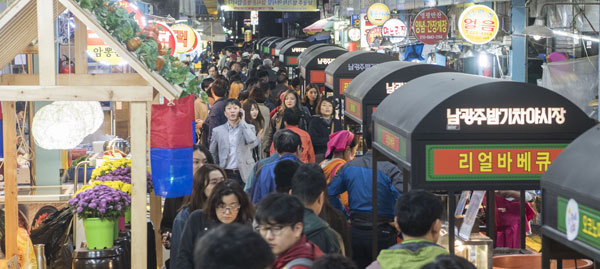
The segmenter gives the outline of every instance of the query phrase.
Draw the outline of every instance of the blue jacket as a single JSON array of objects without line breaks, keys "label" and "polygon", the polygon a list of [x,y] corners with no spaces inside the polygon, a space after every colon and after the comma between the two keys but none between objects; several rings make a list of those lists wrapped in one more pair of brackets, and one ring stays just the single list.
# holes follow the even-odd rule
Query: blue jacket
[{"label": "blue jacket", "polygon": [[[346,212],[337,195],[348,191],[350,215],[355,213],[368,214],[372,214],[372,152],[369,151],[363,156],[346,163],[340,168],[335,176],[331,181],[328,188],[329,199],[333,206],[343,212]],[[394,208],[396,200],[400,197],[402,188],[402,173],[396,166],[389,162],[378,162],[377,180],[378,216],[394,218]]]},{"label": "blue jacket", "polygon": [[222,98],[220,99],[215,101],[211,107],[206,121],[208,125],[209,130],[208,137],[208,141],[211,141],[212,131],[215,128],[226,123],[227,119],[224,113],[225,109],[225,102],[228,98]]},{"label": "blue jacket", "polygon": [[254,182],[255,182],[254,178],[258,176],[258,172],[262,169],[264,165],[274,162],[280,157],[278,153],[274,153],[274,154],[266,158],[261,160],[255,164],[249,174],[245,184],[244,191],[250,195],[255,184]]},{"label": "blue jacket", "polygon": [[301,162],[297,156],[293,154],[287,154],[282,156],[274,162],[264,165],[258,174],[259,176],[255,178],[251,192],[250,198],[252,203],[256,204],[265,196],[270,193],[275,191],[276,189],[274,170],[276,165],[283,160],[293,160],[299,162]]}]

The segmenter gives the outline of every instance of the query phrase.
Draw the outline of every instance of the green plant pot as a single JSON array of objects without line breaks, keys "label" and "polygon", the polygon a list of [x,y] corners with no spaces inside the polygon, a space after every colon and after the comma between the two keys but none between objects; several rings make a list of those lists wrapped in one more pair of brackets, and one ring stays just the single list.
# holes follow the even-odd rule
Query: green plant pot
[{"label": "green plant pot", "polygon": [[130,224],[131,222],[131,207],[129,207],[125,212],[125,223]]},{"label": "green plant pot", "polygon": [[91,250],[94,249],[102,249],[109,248],[113,247],[115,225],[113,220],[106,219],[102,220],[99,218],[88,218],[83,220],[83,222],[86,238],[87,244],[87,248]]},{"label": "green plant pot", "polygon": [[117,240],[118,238],[119,232],[119,228],[118,219],[113,221],[114,223],[113,236],[113,240]]}]

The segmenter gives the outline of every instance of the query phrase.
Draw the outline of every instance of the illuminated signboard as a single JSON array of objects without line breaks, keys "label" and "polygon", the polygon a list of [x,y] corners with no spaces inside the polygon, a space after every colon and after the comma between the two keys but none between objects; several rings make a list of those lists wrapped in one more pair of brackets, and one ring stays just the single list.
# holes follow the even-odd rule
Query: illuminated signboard
[{"label": "illuminated signboard", "polygon": [[171,29],[175,33],[177,40],[177,53],[189,53],[193,51],[198,47],[198,43],[199,37],[193,28],[186,24],[180,23],[172,26]]},{"label": "illuminated signboard", "polygon": [[380,3],[375,3],[368,8],[367,12],[367,16],[370,23],[374,25],[383,25],[390,17],[390,11],[386,4]]},{"label": "illuminated signboard", "polygon": [[386,82],[385,88],[386,86],[386,92],[388,95],[392,93],[399,88],[403,86],[407,82]]},{"label": "illuminated signboard", "polygon": [[406,161],[407,153],[407,140],[403,137],[388,129],[384,127],[379,124],[375,123],[374,126],[375,133],[374,142],[378,143],[395,155],[401,159]]},{"label": "illuminated signboard", "polygon": [[469,42],[475,44],[484,44],[489,42],[494,39],[499,29],[499,20],[497,15],[494,10],[484,5],[473,5],[463,11],[459,18],[458,25],[459,31],[462,37]]},{"label": "illuminated signboard", "polygon": [[358,119],[362,119],[362,113],[361,106],[360,102],[354,100],[350,98],[346,98],[345,101],[345,110],[344,112],[353,116],[357,118]]},{"label": "illuminated signboard", "polygon": [[530,125],[550,125],[557,124],[561,125],[565,123],[565,116],[567,112],[564,107],[530,107],[526,108],[463,108],[447,109],[447,130],[460,130],[461,123],[468,125]]},{"label": "illuminated signboard", "polygon": [[343,95],[345,90],[352,81],[354,79],[340,79],[339,82],[339,91],[340,95]]},{"label": "illuminated signboard", "polygon": [[306,47],[293,47],[292,49],[291,47],[291,52],[293,53],[297,53],[299,54],[303,52],[303,51],[307,49]]},{"label": "illuminated signboard", "polygon": [[322,65],[328,65],[332,63],[334,60],[335,62],[335,58],[317,58],[317,64]]},{"label": "illuminated signboard", "polygon": [[573,199],[568,200],[565,198],[558,196],[557,199],[557,229],[567,235],[567,239],[571,241],[576,239],[597,249],[600,249],[600,222],[600,212],[589,207],[579,204]]},{"label": "illuminated signboard", "polygon": [[437,43],[442,40],[445,40],[447,36],[449,28],[448,25],[448,19],[446,15],[441,11],[437,9],[427,9],[420,12],[415,18],[413,25],[413,31],[417,39],[422,42],[426,44],[433,45]]},{"label": "illuminated signboard", "polygon": [[348,71],[363,71],[371,67],[376,64],[372,64],[366,63],[368,64],[362,63],[355,63],[353,64],[349,64],[347,65]]},{"label": "illuminated signboard", "polygon": [[474,180],[478,181],[495,180],[538,180],[556,158],[568,144],[499,144],[465,145],[458,145],[426,145],[426,181],[465,181]]}]

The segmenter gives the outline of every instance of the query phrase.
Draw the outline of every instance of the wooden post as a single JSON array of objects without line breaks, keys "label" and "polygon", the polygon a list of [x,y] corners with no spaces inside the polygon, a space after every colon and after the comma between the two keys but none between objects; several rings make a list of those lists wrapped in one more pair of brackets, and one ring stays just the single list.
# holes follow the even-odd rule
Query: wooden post
[{"label": "wooden post", "polygon": [[41,86],[49,86],[56,85],[57,63],[55,45],[55,32],[53,11],[56,4],[54,0],[37,0],[37,7],[38,29],[38,44],[40,68],[39,69],[40,77],[39,81]]},{"label": "wooden post", "polygon": [[75,44],[74,48],[75,52],[75,73],[80,74],[88,74],[88,66],[87,45],[87,28],[85,24],[79,20],[80,19],[75,18]]},{"label": "wooden post", "polygon": [[130,102],[130,122],[131,138],[132,172],[132,214],[131,225],[132,237],[131,268],[147,268],[147,262],[146,257],[147,253],[147,234],[146,211],[146,190],[147,186],[146,179],[146,137],[147,133],[146,116],[146,102]]},{"label": "wooden post", "polygon": [[150,195],[150,218],[152,222],[154,227],[154,232],[155,246],[157,265],[158,263],[159,267],[163,264],[163,253],[162,236],[160,230],[160,225],[162,216],[162,212],[161,210],[162,206],[161,202],[162,202],[161,196],[156,195],[152,192]]},{"label": "wooden post", "polygon": [[6,247],[6,257],[9,259],[17,254],[17,242],[18,216],[17,185],[17,165],[16,160],[17,156],[16,147],[16,121],[15,102],[2,102],[3,126],[4,158],[4,167],[5,215],[5,233],[6,237],[5,241]]}]

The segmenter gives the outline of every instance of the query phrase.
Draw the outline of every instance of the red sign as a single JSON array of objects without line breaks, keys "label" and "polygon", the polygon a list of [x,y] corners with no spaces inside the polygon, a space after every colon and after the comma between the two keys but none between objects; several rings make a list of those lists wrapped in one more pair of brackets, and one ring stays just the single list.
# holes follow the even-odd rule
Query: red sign
[{"label": "red sign", "polygon": [[432,45],[442,40],[445,40],[447,36],[449,28],[447,16],[441,11],[433,8],[424,10],[418,13],[413,24],[413,31],[417,39],[423,43]]},{"label": "red sign", "polygon": [[540,174],[544,173],[555,158],[562,152],[563,148],[555,149],[508,149],[433,149],[434,175],[458,175],[507,174],[523,175],[524,174]]},{"label": "red sign", "polygon": [[372,46],[377,37],[382,37],[382,27],[377,27],[370,29],[367,34],[367,41],[370,47],[371,46]]},{"label": "red sign", "polygon": [[157,26],[159,30],[159,34],[158,39],[161,44],[163,48],[171,49],[171,53],[172,57],[175,54],[176,50],[177,41],[175,33],[166,24],[159,22],[153,22],[151,23],[156,23],[156,28]]},{"label": "red sign", "polygon": [[382,130],[381,133],[382,137],[382,141],[384,145],[397,152],[401,151],[400,150],[400,142],[399,138],[392,134],[384,130]]},{"label": "red sign", "polygon": [[322,70],[310,70],[310,83],[324,83],[325,81],[325,72]]},{"label": "red sign", "polygon": [[352,81],[354,79],[340,79],[339,82],[339,91],[340,95],[343,95],[345,90]]}]

